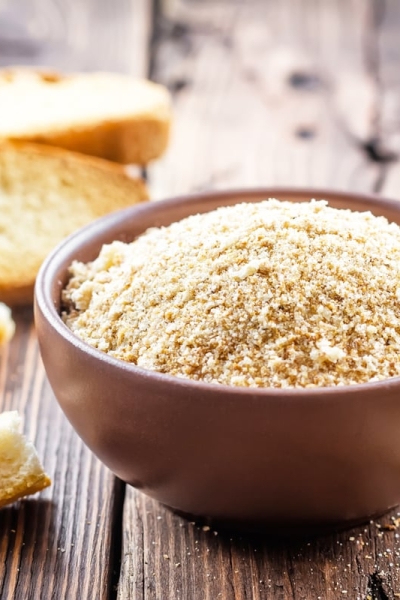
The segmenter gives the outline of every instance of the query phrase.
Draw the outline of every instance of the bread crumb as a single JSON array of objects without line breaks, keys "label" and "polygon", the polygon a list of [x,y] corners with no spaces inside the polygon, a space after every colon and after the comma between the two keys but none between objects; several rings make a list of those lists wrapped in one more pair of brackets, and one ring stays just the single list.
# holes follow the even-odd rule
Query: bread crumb
[{"label": "bread crumb", "polygon": [[10,504],[23,497],[39,492],[51,484],[50,479],[44,471],[35,447],[20,431],[21,425],[21,419],[16,410],[0,413],[0,507]]},{"label": "bread crumb", "polygon": [[63,294],[65,322],[79,337],[100,350],[144,368],[188,379],[239,386],[285,388],[357,384],[400,375],[400,227],[370,213],[330,208],[325,201],[294,203],[272,199],[261,202],[240,204],[189,217],[167,227],[150,229],[129,245],[117,241],[104,246],[96,260],[87,264],[76,262],[70,268],[71,278]]}]

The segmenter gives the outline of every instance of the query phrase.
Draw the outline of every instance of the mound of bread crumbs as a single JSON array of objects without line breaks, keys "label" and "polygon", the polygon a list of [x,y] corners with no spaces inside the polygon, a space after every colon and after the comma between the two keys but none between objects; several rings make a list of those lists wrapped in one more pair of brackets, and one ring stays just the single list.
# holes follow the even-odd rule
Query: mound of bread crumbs
[{"label": "mound of bread crumbs", "polygon": [[324,200],[293,204],[272,199],[253,204],[244,203],[189,217],[167,227],[150,229],[129,245],[117,241],[103,247],[97,259],[87,265],[75,261],[70,268],[71,279],[63,293],[64,308],[63,319],[75,334],[91,345],[115,357],[147,369],[194,380],[239,386],[276,388],[329,386],[369,382],[400,375],[400,227],[368,212],[362,213],[330,208]]}]

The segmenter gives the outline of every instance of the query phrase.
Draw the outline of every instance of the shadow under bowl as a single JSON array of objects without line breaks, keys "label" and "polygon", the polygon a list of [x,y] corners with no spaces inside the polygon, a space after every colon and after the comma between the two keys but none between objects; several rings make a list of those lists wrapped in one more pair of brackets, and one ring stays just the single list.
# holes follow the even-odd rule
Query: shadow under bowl
[{"label": "shadow under bowl", "polygon": [[352,386],[306,389],[255,389],[200,383],[145,370],[111,357],[91,347],[72,333],[60,319],[60,294],[68,279],[68,268],[73,260],[89,261],[95,258],[103,244],[116,240],[130,241],[150,227],[166,225],[190,215],[241,202],[255,202],[270,197],[295,201],[324,198],[334,207],[363,211],[368,210],[400,224],[400,203],[371,196],[309,189],[305,190],[267,188],[259,189],[206,193],[136,206],[101,218],[68,238],[53,251],[41,268],[35,289],[35,319],[42,357],[50,383],[62,409],[84,442],[118,477],[170,507],[183,513],[202,516],[237,527],[287,532],[308,532],[343,527],[384,512],[400,502],[400,378]]}]

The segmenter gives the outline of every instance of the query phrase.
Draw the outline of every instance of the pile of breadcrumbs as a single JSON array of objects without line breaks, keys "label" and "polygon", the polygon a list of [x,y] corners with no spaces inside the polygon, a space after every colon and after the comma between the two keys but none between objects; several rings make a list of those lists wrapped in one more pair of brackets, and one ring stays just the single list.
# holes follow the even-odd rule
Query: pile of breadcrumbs
[{"label": "pile of breadcrumbs", "polygon": [[90,264],[74,262],[71,268],[71,278],[63,296],[65,305],[64,320],[79,337],[104,352],[147,369],[191,379],[240,386],[285,387],[305,387],[355,384],[400,375],[400,227],[368,212],[362,213],[330,208],[324,200],[301,203],[280,202],[273,199],[254,204],[245,203],[190,217],[166,227],[151,229],[130,244],[116,242],[104,246],[98,258]]}]

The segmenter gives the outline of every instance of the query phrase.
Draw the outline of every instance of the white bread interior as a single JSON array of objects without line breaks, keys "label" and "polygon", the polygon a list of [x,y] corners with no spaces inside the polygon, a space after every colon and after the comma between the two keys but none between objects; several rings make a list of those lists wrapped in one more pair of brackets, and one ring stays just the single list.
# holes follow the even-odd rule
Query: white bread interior
[{"label": "white bread interior", "polygon": [[0,414],[0,508],[25,496],[33,494],[49,486],[51,481],[44,471],[34,446],[20,431],[21,421],[17,411],[8,411]]}]

